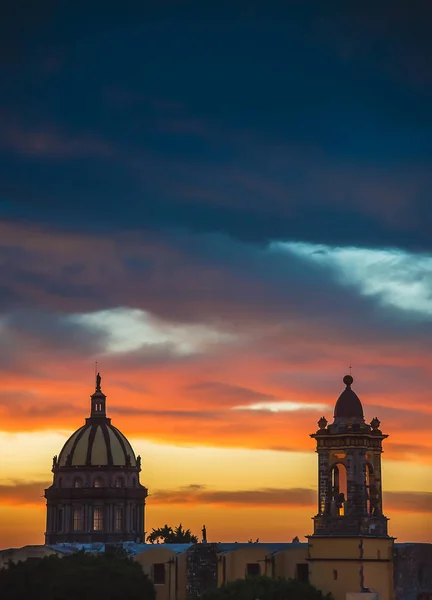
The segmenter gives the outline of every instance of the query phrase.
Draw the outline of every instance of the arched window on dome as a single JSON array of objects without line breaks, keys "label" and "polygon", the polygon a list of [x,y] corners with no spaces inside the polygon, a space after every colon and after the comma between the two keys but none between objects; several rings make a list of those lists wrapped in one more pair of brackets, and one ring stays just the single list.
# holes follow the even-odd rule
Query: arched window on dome
[{"label": "arched window on dome", "polygon": [[122,477],[118,477],[120,478],[116,478],[115,483],[115,487],[118,488],[123,488],[124,486],[124,478]]},{"label": "arched window on dome", "polygon": [[135,477],[133,477],[132,480],[132,486],[135,488],[137,486],[137,482]]},{"label": "arched window on dome", "polygon": [[58,481],[58,487],[61,488],[62,486],[62,477],[60,477]]},{"label": "arched window on dome", "polygon": [[81,477],[75,477],[74,482],[74,488],[79,488],[83,487],[83,481]]},{"label": "arched window on dome", "polygon": [[93,483],[93,487],[99,488],[104,487],[104,483],[102,478],[98,477],[96,478],[95,478]]}]

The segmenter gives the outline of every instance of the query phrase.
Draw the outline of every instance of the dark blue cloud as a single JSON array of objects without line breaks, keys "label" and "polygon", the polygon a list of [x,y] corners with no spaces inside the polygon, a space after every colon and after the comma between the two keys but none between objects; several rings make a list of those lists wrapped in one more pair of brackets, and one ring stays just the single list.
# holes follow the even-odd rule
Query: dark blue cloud
[{"label": "dark blue cloud", "polygon": [[155,230],[176,224],[195,232],[219,231],[244,240],[295,239],[329,243],[430,248],[429,219],[430,162],[432,157],[431,78],[432,45],[427,27],[431,10],[423,1],[402,9],[389,2],[364,3],[355,9],[342,2],[226,3],[164,2],[125,6],[120,16],[117,3],[105,3],[103,11],[90,7],[85,11],[46,2],[26,11],[12,12],[3,24],[3,91],[1,117],[0,177],[2,182],[0,211],[8,218],[48,222],[77,229],[101,227],[107,231],[133,227]]}]

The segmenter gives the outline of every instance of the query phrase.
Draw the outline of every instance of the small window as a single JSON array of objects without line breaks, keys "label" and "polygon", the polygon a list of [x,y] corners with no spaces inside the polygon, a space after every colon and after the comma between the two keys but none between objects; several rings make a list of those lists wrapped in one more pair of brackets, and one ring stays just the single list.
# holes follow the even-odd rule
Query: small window
[{"label": "small window", "polygon": [[73,508],[73,530],[74,532],[78,532],[82,531],[82,510],[80,507],[77,507]]},{"label": "small window", "polygon": [[260,568],[260,564],[258,563],[248,563],[246,566],[246,575],[249,577],[255,577],[260,576],[261,569]]},{"label": "small window", "polygon": [[58,481],[58,487],[61,488],[62,488],[62,477],[60,477]]},{"label": "small window", "polygon": [[95,507],[93,510],[93,530],[96,531],[103,531],[103,509],[99,507]]},{"label": "small window", "polygon": [[164,585],[165,583],[165,564],[163,563],[157,563],[153,564],[153,581],[155,585]]},{"label": "small window", "polygon": [[94,487],[99,488],[103,487],[103,480],[100,478],[96,478],[94,481]]},{"label": "small window", "polygon": [[381,554],[380,550],[377,550],[377,558],[380,559],[381,558]]},{"label": "small window", "polygon": [[83,482],[81,478],[80,477],[76,477],[74,480],[74,486],[75,488],[79,488],[83,487]]},{"label": "small window", "polygon": [[296,565],[296,579],[299,581],[306,583],[309,581],[309,565],[306,563],[301,563]]},{"label": "small window", "polygon": [[137,484],[135,476],[132,480],[132,483],[133,487],[136,487]]},{"label": "small window", "polygon": [[333,570],[333,579],[336,580],[338,579],[338,574],[337,570]]}]

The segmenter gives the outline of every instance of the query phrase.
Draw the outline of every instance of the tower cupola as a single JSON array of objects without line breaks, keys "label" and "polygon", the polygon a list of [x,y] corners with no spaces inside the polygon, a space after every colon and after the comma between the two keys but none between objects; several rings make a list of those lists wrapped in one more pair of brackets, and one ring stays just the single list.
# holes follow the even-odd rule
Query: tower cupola
[{"label": "tower cupola", "polygon": [[101,389],[101,378],[100,373],[97,373],[96,380],[96,385],[95,392],[91,396],[91,409],[90,418],[106,418],[106,397],[103,393]]},{"label": "tower cupola", "polygon": [[346,386],[346,387],[339,397],[336,403],[334,413],[334,419],[340,421],[347,419],[353,419],[359,422],[364,422],[364,417],[363,408],[360,400],[356,393],[352,390],[351,386],[353,382],[353,378],[351,375],[347,375],[342,379]]}]

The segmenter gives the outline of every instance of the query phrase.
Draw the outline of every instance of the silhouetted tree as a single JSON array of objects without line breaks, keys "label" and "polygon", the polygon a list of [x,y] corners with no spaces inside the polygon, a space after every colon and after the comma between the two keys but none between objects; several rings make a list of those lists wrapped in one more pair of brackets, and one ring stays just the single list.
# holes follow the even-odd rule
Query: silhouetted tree
[{"label": "silhouetted tree", "polygon": [[236,580],[216,589],[210,590],[201,596],[201,600],[332,600],[331,594],[325,595],[319,590],[307,583],[303,583],[297,580],[280,578],[274,579],[267,576],[259,576]]},{"label": "silhouetted tree", "polygon": [[123,558],[110,554],[91,554],[80,551],[64,557],[53,555],[41,559],[33,558],[15,564],[11,563],[0,571],[0,599],[5,600],[155,600],[155,587],[138,563],[129,558]]},{"label": "silhouetted tree", "polygon": [[173,529],[167,525],[163,527],[156,529],[153,528],[151,533],[147,537],[147,541],[152,544],[157,543],[198,543],[198,537],[192,534],[190,529],[184,530],[181,523]]}]

